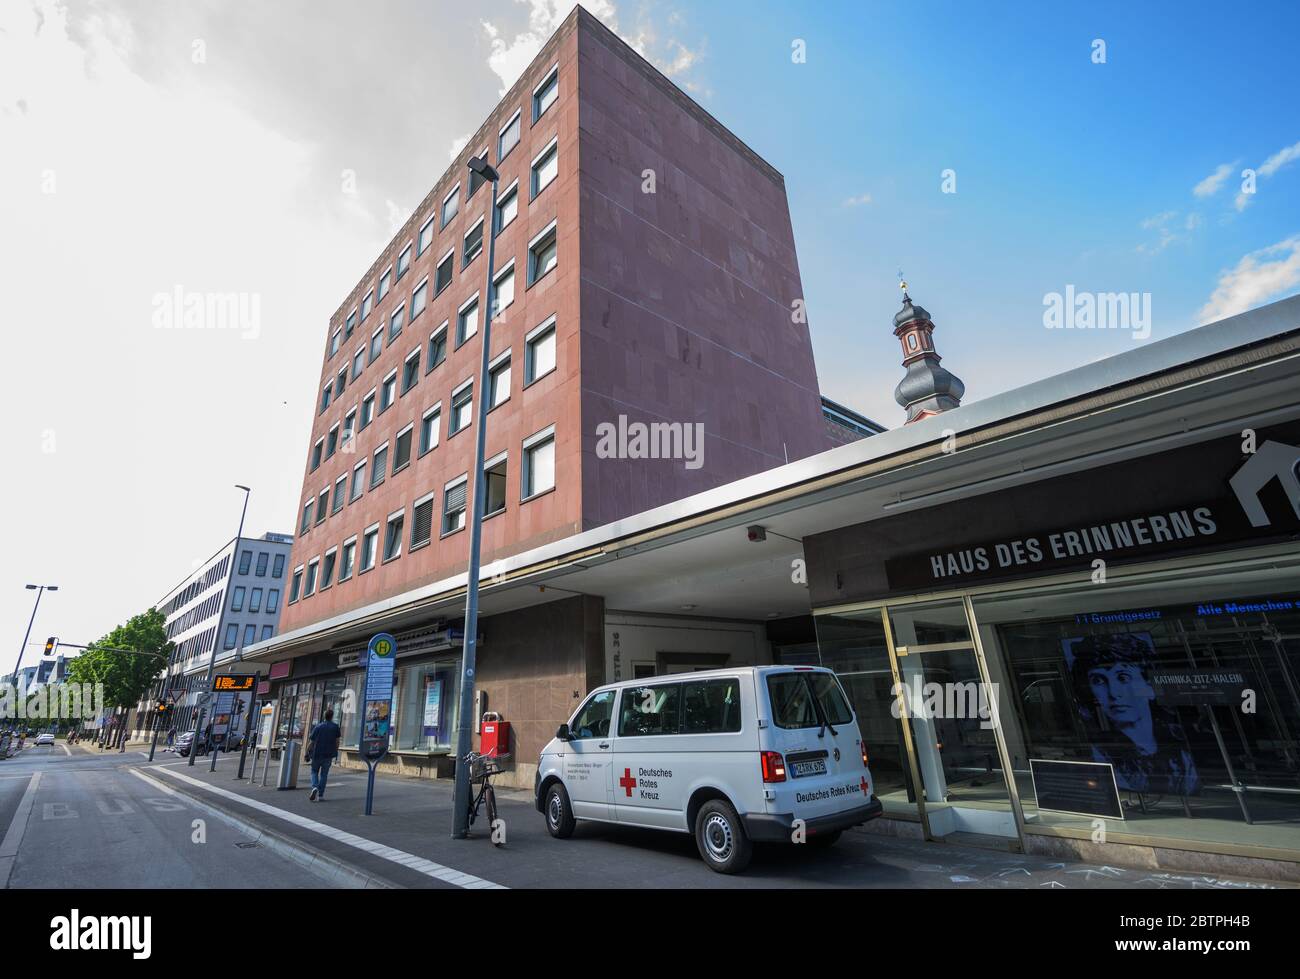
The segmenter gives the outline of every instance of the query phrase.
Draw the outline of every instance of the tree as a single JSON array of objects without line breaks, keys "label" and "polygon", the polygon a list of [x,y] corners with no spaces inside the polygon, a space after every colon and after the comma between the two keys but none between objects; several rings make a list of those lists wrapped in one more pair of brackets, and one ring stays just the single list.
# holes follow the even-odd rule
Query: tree
[{"label": "tree", "polygon": [[136,615],[90,646],[69,664],[68,679],[75,682],[103,685],[105,706],[113,709],[134,707],[147,693],[162,672],[174,647],[166,635],[164,614],[151,607],[147,612]]}]

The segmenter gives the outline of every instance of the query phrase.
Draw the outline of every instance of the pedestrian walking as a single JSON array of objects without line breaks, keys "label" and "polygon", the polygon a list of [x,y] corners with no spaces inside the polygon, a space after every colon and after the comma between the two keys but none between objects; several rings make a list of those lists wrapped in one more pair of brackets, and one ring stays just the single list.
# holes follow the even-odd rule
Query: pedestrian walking
[{"label": "pedestrian walking", "polygon": [[312,786],[309,801],[323,800],[330,767],[337,754],[341,733],[339,726],[333,721],[333,709],[327,709],[324,714],[324,719],[315,726],[310,733],[307,746],[307,756],[311,769],[311,782]]}]

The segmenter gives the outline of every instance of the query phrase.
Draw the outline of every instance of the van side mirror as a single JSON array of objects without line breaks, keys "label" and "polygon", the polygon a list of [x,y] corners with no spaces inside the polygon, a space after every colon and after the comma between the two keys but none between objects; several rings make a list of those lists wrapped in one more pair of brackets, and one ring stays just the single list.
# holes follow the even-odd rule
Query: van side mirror
[{"label": "van side mirror", "polygon": [[572,736],[567,723],[561,723],[558,728],[556,734],[556,738],[563,741],[572,741]]}]

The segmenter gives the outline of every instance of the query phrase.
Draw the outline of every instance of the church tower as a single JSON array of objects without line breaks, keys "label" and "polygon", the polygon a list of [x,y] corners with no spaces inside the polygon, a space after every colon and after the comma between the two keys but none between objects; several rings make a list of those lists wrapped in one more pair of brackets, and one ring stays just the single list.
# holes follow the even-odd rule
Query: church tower
[{"label": "church tower", "polygon": [[932,340],[934,326],[929,313],[920,306],[915,306],[907,292],[907,282],[899,281],[904,292],[902,309],[894,316],[894,334],[901,343],[906,374],[895,390],[896,401],[907,410],[907,424],[960,406],[965,384],[942,366]]}]

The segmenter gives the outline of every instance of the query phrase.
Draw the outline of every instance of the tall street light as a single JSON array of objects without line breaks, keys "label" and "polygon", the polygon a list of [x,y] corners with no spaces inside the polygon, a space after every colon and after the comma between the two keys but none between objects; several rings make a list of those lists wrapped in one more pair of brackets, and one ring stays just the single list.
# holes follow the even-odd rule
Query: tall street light
[{"label": "tall street light", "polygon": [[30,637],[30,634],[42,595],[45,590],[58,591],[58,585],[47,585],[27,584],[25,589],[38,591],[33,610],[17,659],[13,676],[13,683],[16,688],[20,686],[19,677],[23,655]]},{"label": "tall street light", "polygon": [[[238,558],[240,543],[249,498],[251,491],[249,487],[237,484],[234,488],[243,490],[245,495],[238,529],[232,550],[230,568],[225,589],[222,596],[223,613],[229,597],[230,587]],[[199,735],[208,703],[202,701],[196,715],[188,761],[188,766],[193,767],[196,759]],[[212,682],[217,654],[217,645],[220,640],[219,634],[213,638],[213,647],[210,655],[204,688],[200,693],[200,697],[207,696],[210,703]]]},{"label": "tall street light", "polygon": [[486,307],[482,332],[480,368],[478,376],[474,470],[475,474],[470,535],[466,609],[464,624],[461,683],[455,770],[452,837],[464,839],[468,834],[468,810],[470,795],[470,771],[465,759],[472,749],[472,726],[475,697],[475,675],[481,539],[485,486],[483,467],[485,447],[485,430],[488,401],[488,375],[490,351],[490,332],[495,299],[493,282],[494,274],[495,212],[499,173],[484,160],[474,156],[468,162],[469,170],[491,184],[490,213],[485,223],[489,238],[485,293]]}]

